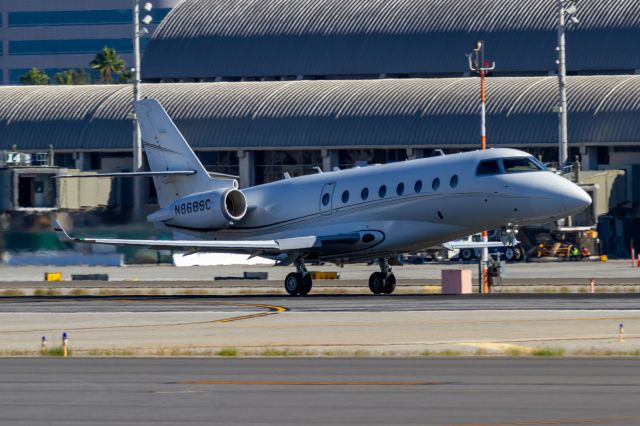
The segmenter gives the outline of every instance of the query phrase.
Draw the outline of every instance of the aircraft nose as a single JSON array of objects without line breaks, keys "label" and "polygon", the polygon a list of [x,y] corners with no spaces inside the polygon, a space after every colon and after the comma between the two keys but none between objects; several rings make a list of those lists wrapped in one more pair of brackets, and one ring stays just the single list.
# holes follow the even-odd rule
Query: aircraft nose
[{"label": "aircraft nose", "polygon": [[565,208],[569,211],[569,214],[577,213],[581,212],[589,206],[592,202],[592,200],[588,193],[577,185],[573,184],[565,189],[562,194],[563,198],[563,204]]}]

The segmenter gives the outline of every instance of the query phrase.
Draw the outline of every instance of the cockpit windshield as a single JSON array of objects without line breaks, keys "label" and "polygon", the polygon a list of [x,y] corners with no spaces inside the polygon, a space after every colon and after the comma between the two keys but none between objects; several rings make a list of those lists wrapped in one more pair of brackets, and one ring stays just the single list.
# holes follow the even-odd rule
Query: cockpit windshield
[{"label": "cockpit windshield", "polygon": [[539,161],[533,157],[516,157],[514,158],[491,159],[481,161],[478,165],[476,171],[476,176],[485,176],[490,175],[520,173],[527,172],[544,171],[548,169]]},{"label": "cockpit windshield", "polygon": [[545,167],[540,163],[533,157],[528,157],[526,158],[512,158],[502,159],[503,164],[505,173],[517,173],[539,171],[545,170]]}]

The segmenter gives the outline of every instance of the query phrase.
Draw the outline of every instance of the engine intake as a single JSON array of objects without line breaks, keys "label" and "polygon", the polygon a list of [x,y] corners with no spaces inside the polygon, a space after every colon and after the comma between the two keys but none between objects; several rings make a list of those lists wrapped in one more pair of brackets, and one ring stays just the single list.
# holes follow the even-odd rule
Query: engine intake
[{"label": "engine intake", "polygon": [[247,211],[247,202],[243,193],[237,189],[222,189],[192,195],[176,200],[169,206],[149,216],[148,220],[152,222],[165,222],[170,225],[199,229],[216,229],[228,227],[243,219]]}]

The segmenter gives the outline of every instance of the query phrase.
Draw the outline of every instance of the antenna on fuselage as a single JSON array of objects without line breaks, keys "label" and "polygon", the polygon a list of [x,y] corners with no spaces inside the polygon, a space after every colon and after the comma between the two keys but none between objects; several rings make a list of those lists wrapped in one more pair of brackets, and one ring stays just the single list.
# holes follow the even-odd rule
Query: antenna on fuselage
[{"label": "antenna on fuselage", "polygon": [[442,149],[435,149],[434,152],[435,155],[433,156],[443,156],[447,155],[445,153]]}]

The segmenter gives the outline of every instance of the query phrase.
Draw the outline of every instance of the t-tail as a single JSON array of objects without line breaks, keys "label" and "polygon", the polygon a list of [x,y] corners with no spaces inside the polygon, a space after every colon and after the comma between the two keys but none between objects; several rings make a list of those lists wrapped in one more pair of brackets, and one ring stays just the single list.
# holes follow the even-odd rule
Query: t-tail
[{"label": "t-tail", "polygon": [[[161,209],[147,217],[150,222],[164,222],[169,225],[200,229],[211,229],[229,226],[242,219],[247,212],[247,204],[243,193],[237,189],[238,184],[236,179],[211,177],[160,103],[154,99],[145,99],[134,104],[141,131],[143,148],[146,154]],[[177,171],[182,173],[170,174]]]}]

